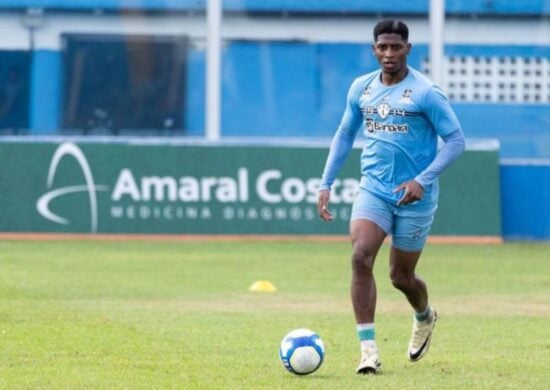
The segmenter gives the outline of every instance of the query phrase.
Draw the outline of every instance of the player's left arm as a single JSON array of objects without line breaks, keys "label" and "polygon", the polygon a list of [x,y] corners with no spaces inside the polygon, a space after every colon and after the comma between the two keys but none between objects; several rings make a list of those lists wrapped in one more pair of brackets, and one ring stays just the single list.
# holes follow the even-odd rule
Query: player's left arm
[{"label": "player's left arm", "polygon": [[444,142],[444,146],[440,149],[432,163],[411,181],[402,184],[393,191],[396,192],[404,190],[404,194],[397,204],[399,205],[406,204],[422,199],[426,187],[434,182],[441,173],[454,161],[462,154],[465,148],[465,141],[463,132],[456,116],[444,94],[436,87],[432,87],[426,95],[423,104],[425,113],[432,125]]},{"label": "player's left arm", "polygon": [[435,181],[438,176],[454,161],[462,154],[465,148],[465,141],[463,132],[461,128],[459,128],[451,133],[442,137],[444,144],[430,165],[422,172],[413,179],[420,184],[424,188]]},{"label": "player's left arm", "polygon": [[424,188],[434,182],[441,173],[454,161],[462,154],[465,148],[465,138],[459,122],[447,98],[438,87],[432,86],[424,97],[423,101],[424,111],[436,132],[443,139],[444,144],[430,165],[414,179]]}]

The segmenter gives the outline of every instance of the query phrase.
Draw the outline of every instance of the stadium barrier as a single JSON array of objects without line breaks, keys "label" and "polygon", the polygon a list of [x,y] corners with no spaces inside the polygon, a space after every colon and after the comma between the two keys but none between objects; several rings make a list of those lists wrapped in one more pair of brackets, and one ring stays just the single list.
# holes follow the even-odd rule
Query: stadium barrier
[{"label": "stadium barrier", "polygon": [[[161,141],[153,143],[137,139],[127,142],[0,142],[0,179],[3,185],[0,201],[3,211],[0,221],[0,231],[11,232],[101,233],[138,234],[252,234],[347,235],[351,203],[358,186],[360,149],[354,149],[333,188],[331,207],[334,217],[333,223],[327,224],[319,220],[316,209],[317,188],[328,149],[327,145],[314,146],[218,144]],[[440,204],[432,231],[433,235],[456,235],[501,236],[501,226],[498,150],[469,150],[442,176]]]},{"label": "stadium barrier", "polygon": [[[341,14],[352,13],[424,14],[429,13],[429,3],[424,0],[410,0],[406,2],[395,0],[388,0],[381,2],[360,2],[352,0],[305,0],[299,1],[277,0],[224,0],[223,5],[225,12],[245,12],[268,13],[278,12],[291,13],[314,13],[324,12]],[[113,11],[130,10],[151,11],[156,12],[171,11],[200,12],[206,9],[206,0],[179,0],[175,1],[161,0],[128,0],[124,1],[116,0],[20,0],[3,0],[0,4],[0,9],[20,9],[33,8],[72,11]],[[512,15],[534,15],[550,13],[550,8],[545,0],[532,0],[519,2],[505,1],[471,0],[467,1],[448,1],[446,5],[446,13],[462,15],[469,14]]]}]

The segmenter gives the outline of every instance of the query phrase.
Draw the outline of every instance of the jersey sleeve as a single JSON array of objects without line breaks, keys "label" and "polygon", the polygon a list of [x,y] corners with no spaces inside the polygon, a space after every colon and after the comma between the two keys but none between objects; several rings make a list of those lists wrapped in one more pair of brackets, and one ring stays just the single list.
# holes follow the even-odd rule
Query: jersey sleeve
[{"label": "jersey sleeve", "polygon": [[337,175],[347,158],[351,150],[358,131],[361,126],[363,119],[358,103],[358,98],[361,91],[361,83],[356,79],[348,91],[346,107],[339,126],[333,138],[323,173],[319,190],[330,189]]},{"label": "jersey sleeve", "polygon": [[460,128],[450,134],[443,136],[443,139],[445,143],[431,164],[420,174],[414,179],[424,188],[433,183],[442,172],[454,161],[462,154],[465,148],[465,142],[462,130]]},{"label": "jersey sleeve", "polygon": [[460,128],[460,124],[447,98],[437,86],[432,86],[425,95],[422,103],[422,110],[439,136],[443,137],[454,132]]}]

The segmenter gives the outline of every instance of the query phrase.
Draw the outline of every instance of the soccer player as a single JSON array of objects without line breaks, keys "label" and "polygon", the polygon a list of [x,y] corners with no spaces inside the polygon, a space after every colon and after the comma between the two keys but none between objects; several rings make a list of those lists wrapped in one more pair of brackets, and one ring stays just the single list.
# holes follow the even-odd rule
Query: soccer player
[{"label": "soccer player", "polygon": [[[438,204],[438,176],[463,152],[465,143],[460,124],[441,90],[421,73],[406,64],[412,46],[408,41],[408,27],[401,20],[381,20],[374,28],[373,54],[380,64],[380,69],[355,79],[348,92],[346,108],[339,126],[333,138],[324,170],[318,197],[318,213],[324,221],[331,221],[332,215],[328,208],[331,186],[351,150],[358,131],[363,130],[365,144],[361,157],[361,178],[359,191],[353,204],[350,225],[352,256],[351,298],[361,347],[361,359],[356,373],[375,374],[382,368],[375,339],[375,311],[377,294],[373,271],[376,256],[387,235],[393,236],[389,259],[391,284],[403,293],[414,310],[412,334],[408,349],[408,360],[415,362],[421,359],[428,350],[437,315],[435,310],[430,306],[426,283],[414,272],[423,248]],[[445,143],[437,153],[438,135]]]}]

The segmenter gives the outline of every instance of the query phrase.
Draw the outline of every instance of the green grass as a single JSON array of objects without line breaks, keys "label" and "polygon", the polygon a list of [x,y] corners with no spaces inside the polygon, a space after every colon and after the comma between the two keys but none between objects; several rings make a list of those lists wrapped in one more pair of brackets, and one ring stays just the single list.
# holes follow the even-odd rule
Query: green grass
[{"label": "green grass", "polygon": [[[529,389],[550,388],[550,244],[507,244],[499,246],[470,246],[428,245],[419,264],[419,272],[429,284],[431,301],[440,314],[429,355],[415,365],[405,360],[412,314],[405,300],[388,280],[387,246],[380,253],[376,267],[378,290],[377,337],[383,363],[383,374],[375,377],[357,376],[354,372],[359,355],[348,291],[350,246],[342,243],[178,243],[73,241],[69,242],[0,242],[0,389],[358,389],[367,387],[375,389]],[[327,350],[325,364],[311,376],[299,377],[286,372],[278,358],[278,344],[291,328],[308,327],[320,333]],[[275,293],[248,292],[248,287],[255,281],[268,279],[279,288]]]}]

